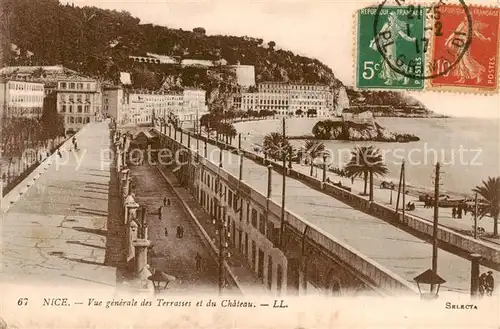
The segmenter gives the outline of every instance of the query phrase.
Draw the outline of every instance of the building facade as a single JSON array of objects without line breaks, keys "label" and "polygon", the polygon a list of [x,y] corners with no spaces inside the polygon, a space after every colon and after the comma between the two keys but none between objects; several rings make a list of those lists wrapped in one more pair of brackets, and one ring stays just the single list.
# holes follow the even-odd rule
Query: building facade
[{"label": "building facade", "polygon": [[298,116],[307,115],[312,115],[322,117],[330,116],[334,115],[334,110],[336,102],[334,94],[330,87],[326,85],[316,85],[294,84],[272,82],[258,83],[256,92],[245,92],[241,93],[241,110],[244,111],[252,110],[257,111],[263,110],[274,111],[279,115],[290,116],[294,115]]},{"label": "building facade", "polygon": [[179,116],[180,121],[189,121],[193,122],[198,120],[203,115],[208,112],[208,108],[206,104],[206,92],[205,90],[190,88],[186,88],[183,92],[183,112]]},{"label": "building facade", "polygon": [[0,118],[7,117],[24,117],[37,118],[41,116],[43,111],[43,104],[45,95],[43,83],[32,82],[28,81],[14,80],[7,79],[5,80],[0,80]]},{"label": "building facade", "polygon": [[229,65],[227,66],[230,70],[234,72],[236,76],[238,85],[245,87],[255,86],[256,82],[255,81],[255,69],[253,65],[241,65],[237,64],[239,65]]},{"label": "building facade", "polygon": [[102,88],[102,114],[106,117],[113,117],[120,123],[127,111],[127,105],[125,95],[123,88],[115,86],[106,86]]},{"label": "building facade", "polygon": [[68,133],[75,132],[82,128],[85,124],[95,121],[101,114],[102,97],[99,83],[95,80],[82,78],[69,78],[57,81],[57,89],[55,90],[57,102],[57,111],[64,116],[65,132]]},{"label": "building facade", "polygon": [[182,122],[187,121],[194,121],[207,112],[205,97],[206,91],[198,89],[186,89],[182,91],[157,92],[145,91],[132,91],[128,92],[121,87],[114,87],[103,88],[103,114],[115,118],[118,123],[123,124],[146,124],[152,122],[153,118],[168,118],[172,115],[177,118]]}]

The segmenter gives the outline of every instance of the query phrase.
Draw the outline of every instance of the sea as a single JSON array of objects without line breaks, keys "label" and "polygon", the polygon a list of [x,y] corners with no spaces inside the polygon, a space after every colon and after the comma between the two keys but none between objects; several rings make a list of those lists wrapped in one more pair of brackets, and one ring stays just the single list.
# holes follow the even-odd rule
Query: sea
[{"label": "sea", "polygon": [[[435,168],[436,162],[440,162],[440,191],[453,194],[472,196],[471,190],[489,177],[496,177],[500,175],[500,129],[499,121],[495,119],[459,118],[406,118],[380,117],[375,121],[392,132],[415,134],[420,137],[420,141],[405,143],[359,142],[328,140],[323,142],[330,156],[329,164],[333,167],[341,168],[349,161],[351,151],[357,146],[368,146],[372,145],[379,149],[384,156],[384,161],[388,167],[389,173],[384,179],[395,183],[399,182],[402,159],[405,163],[405,176],[406,184],[419,189],[432,191],[435,179]],[[265,120],[238,123],[234,126],[244,137],[245,141],[261,146],[265,134],[283,130],[282,120]],[[317,118],[292,118],[285,121],[286,134],[290,136],[298,136],[311,135],[312,128],[317,121],[322,120]],[[294,147],[299,147],[303,144],[304,140],[293,140]]]}]

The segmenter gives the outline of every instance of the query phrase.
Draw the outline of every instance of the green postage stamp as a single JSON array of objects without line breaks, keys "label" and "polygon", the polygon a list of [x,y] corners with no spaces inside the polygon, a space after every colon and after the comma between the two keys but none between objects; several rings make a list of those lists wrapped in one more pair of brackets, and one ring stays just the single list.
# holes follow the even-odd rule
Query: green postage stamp
[{"label": "green postage stamp", "polygon": [[424,33],[425,19],[425,8],[410,6],[396,6],[392,7],[381,6],[360,9],[357,14],[356,77],[356,87],[362,89],[399,89],[422,90],[424,86],[425,55],[427,44]]}]

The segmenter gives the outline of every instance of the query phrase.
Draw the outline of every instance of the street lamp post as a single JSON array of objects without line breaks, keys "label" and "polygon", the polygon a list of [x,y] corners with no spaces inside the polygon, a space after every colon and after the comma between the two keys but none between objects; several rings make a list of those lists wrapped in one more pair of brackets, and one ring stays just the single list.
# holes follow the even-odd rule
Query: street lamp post
[{"label": "street lamp post", "polygon": [[[287,157],[283,156],[282,173],[282,198],[281,202],[280,235],[280,246],[283,246],[284,223],[285,219],[285,215],[286,185],[286,158]],[[287,141],[286,140],[286,134],[285,117],[283,117],[283,122],[282,120],[283,128],[283,132],[282,130],[283,138],[283,142]]]},{"label": "street lamp post", "polygon": [[[422,299],[436,299],[438,296],[440,285],[446,282],[445,280],[438,275],[433,271],[433,270],[429,269],[413,279],[417,284],[420,295]],[[425,284],[429,284],[431,287],[429,292],[422,291],[420,285],[420,284]],[[435,293],[433,287],[437,284],[437,289]]]},{"label": "street lamp post", "polygon": [[[435,178],[434,201],[434,206],[433,237],[432,260],[432,271],[437,274],[437,269],[438,261],[437,263],[438,253],[438,226],[439,204],[439,194],[440,172],[440,163],[438,162],[435,169]],[[434,286],[431,284],[431,291],[434,291]],[[402,207],[405,207],[404,203]]]},{"label": "street lamp post", "polygon": [[325,183],[326,181],[326,158],[327,158],[326,154],[323,154],[323,173],[322,182]]}]

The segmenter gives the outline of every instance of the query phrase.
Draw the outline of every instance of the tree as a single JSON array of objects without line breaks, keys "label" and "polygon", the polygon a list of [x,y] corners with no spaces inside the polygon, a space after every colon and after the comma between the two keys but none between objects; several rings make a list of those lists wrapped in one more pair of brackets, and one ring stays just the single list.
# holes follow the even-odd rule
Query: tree
[{"label": "tree", "polygon": [[317,110],[315,109],[308,109],[307,112],[307,117],[313,117],[317,115]]},{"label": "tree", "polygon": [[325,151],[325,146],[323,142],[319,142],[314,140],[306,140],[303,146],[305,150],[305,153],[308,155],[310,163],[310,176],[314,175],[313,174],[314,160],[319,157],[323,155]]},{"label": "tree", "polygon": [[387,167],[383,162],[383,158],[378,149],[372,146],[368,147],[365,146],[361,147],[356,147],[351,153],[351,158],[344,168],[348,177],[363,177],[364,181],[364,190],[363,194],[367,196],[367,188],[368,176],[370,176],[370,200],[373,200],[373,176],[376,175],[385,176],[388,171]]},{"label": "tree", "polygon": [[482,181],[482,186],[476,186],[472,191],[479,194],[486,202],[486,206],[479,208],[479,214],[480,218],[484,217],[484,216],[489,214],[493,219],[494,224],[493,231],[493,236],[498,238],[498,220],[500,212],[500,177],[488,177],[488,181]]},{"label": "tree", "polygon": [[64,128],[64,117],[58,113],[56,107],[44,106],[42,116],[40,120],[42,133],[42,139],[47,143],[49,139],[53,140],[60,136],[64,136],[65,133]]},{"label": "tree", "polygon": [[296,110],[295,114],[298,116],[300,116],[304,113],[303,112],[301,109],[297,109],[299,110]]},{"label": "tree", "polygon": [[202,27],[197,27],[193,29],[193,31],[195,34],[204,35],[206,34],[206,30]]},{"label": "tree", "polygon": [[277,44],[273,41],[269,41],[268,44],[268,45],[270,49],[274,49],[274,48],[276,45]]},{"label": "tree", "polygon": [[264,137],[263,145],[264,151],[268,156],[275,160],[282,160],[285,155],[289,152],[289,142],[285,139],[281,133],[276,132],[272,132]]}]

